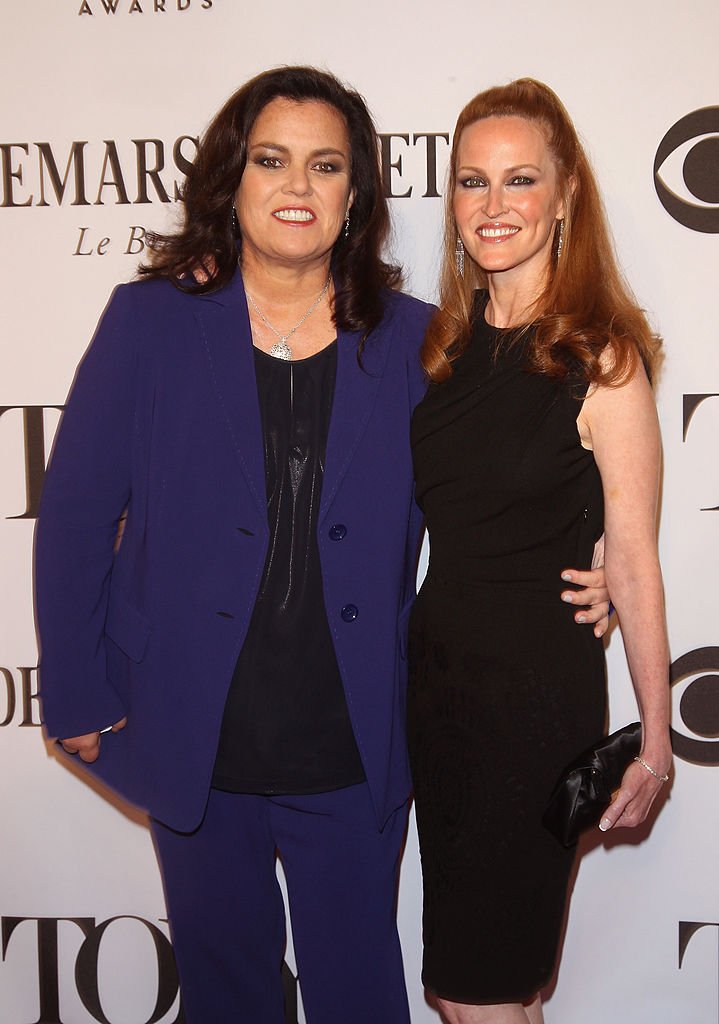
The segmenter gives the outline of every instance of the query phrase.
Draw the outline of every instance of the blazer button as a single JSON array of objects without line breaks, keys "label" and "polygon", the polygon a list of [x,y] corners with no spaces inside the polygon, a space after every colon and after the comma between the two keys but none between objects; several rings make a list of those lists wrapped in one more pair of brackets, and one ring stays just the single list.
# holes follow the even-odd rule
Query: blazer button
[{"label": "blazer button", "polygon": [[346,604],[341,610],[341,616],[344,622],[348,623],[352,622],[358,617],[359,609],[353,604]]},{"label": "blazer button", "polygon": [[331,526],[329,530],[329,536],[332,541],[340,541],[346,536],[347,528],[344,524],[338,523]]}]

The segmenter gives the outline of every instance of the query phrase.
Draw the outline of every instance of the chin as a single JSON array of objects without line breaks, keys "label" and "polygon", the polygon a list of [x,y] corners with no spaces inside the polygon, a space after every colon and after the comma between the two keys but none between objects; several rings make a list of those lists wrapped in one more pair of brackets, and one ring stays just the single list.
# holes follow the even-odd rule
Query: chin
[{"label": "chin", "polygon": [[517,266],[517,261],[507,258],[487,258],[486,256],[482,259],[477,261],[479,268],[486,273],[500,273],[504,271],[512,269]]}]

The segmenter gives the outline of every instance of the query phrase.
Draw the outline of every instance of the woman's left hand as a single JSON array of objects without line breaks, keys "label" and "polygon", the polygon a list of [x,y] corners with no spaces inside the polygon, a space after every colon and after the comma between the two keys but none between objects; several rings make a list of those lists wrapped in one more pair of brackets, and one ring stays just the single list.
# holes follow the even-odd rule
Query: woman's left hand
[{"label": "woman's left hand", "polygon": [[[639,762],[633,761],[625,771],[620,788],[615,793],[599,825],[600,830],[605,832],[615,827],[635,827],[644,821],[655,798],[664,784],[662,780],[656,777]],[[654,754],[655,760],[650,760],[649,756],[641,755],[660,777],[669,774],[671,763],[671,750],[669,748],[665,754]]]},{"label": "woman's left hand", "polygon": [[605,574],[603,566],[594,569],[583,571],[568,569],[562,570],[561,577],[565,582],[570,582],[579,586],[580,590],[566,590],[561,592],[561,600],[581,606],[574,615],[575,622],[582,624],[595,623],[594,634],[597,638],[603,636],[609,626],[609,593],[605,584]]}]

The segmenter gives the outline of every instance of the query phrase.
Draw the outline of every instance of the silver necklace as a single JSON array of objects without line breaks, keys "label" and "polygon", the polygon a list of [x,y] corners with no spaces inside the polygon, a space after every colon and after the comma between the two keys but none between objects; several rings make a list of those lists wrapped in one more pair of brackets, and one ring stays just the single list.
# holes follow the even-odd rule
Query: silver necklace
[{"label": "silver necklace", "polygon": [[261,320],[273,333],[280,340],[271,347],[269,354],[277,359],[292,360],[292,351],[287,342],[315,311],[327,293],[331,282],[331,275],[329,275],[322,290],[301,318],[290,330],[283,334],[272,325],[259,307],[250,293],[246,292],[248,298],[253,308]]}]

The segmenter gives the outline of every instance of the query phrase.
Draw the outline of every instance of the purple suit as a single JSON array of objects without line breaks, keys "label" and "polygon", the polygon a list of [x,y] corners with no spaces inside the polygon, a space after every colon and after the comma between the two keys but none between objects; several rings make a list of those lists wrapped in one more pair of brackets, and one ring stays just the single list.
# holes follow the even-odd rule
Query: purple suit
[{"label": "purple suit", "polygon": [[[44,718],[50,735],[63,737],[87,733],[129,716],[124,731],[103,737],[101,756],[91,770],[121,794],[173,828],[189,831],[200,821],[206,802],[227,690],[248,625],[265,560],[268,538],[262,437],[245,294],[239,272],[225,289],[208,296],[183,294],[165,281],[135,283],[117,288],[81,367],[64,415],[44,489],[37,534],[37,608],[42,647],[41,684]],[[419,301],[394,292],[388,295],[386,319],[367,341],[360,368],[357,360],[358,334],[340,331],[336,387],[327,450],[318,536],[327,613],[350,714],[380,827],[410,791],[404,736],[406,617],[415,594],[414,577],[421,518],[414,502],[409,440],[410,414],[426,388],[416,355],[432,308]],[[127,506],[127,520],[120,549],[112,555],[117,521]],[[344,524],[347,533],[338,541],[331,526]]]},{"label": "purple suit", "polygon": [[[162,280],[118,287],[76,377],[47,475],[38,524],[36,563],[43,713],[49,734],[63,738],[99,730],[127,716],[126,729],[103,736],[100,757],[89,769],[124,797],[150,812],[162,866],[188,1021],[280,1020],[284,915],[274,872],[275,846],[280,848],[290,889],[297,956],[310,1020],[334,1022],[350,996],[355,1019],[396,1024],[409,1019],[394,911],[396,872],[410,787],[405,741],[405,631],[412,601],[421,516],[414,502],[409,430],[412,411],[426,389],[417,354],[432,308],[400,293],[387,293],[385,318],[367,340],[359,366],[358,334],[339,331],[337,373],[326,455],[318,536],[326,611],[348,707],[367,782],[336,793],[287,800],[215,793],[210,785],[227,693],[262,577],[269,536],[261,422],[245,293],[239,271],[228,286],[212,295],[184,294]],[[119,517],[128,509],[121,545],[114,551]],[[227,959],[227,970],[217,972],[218,957]]]}]

